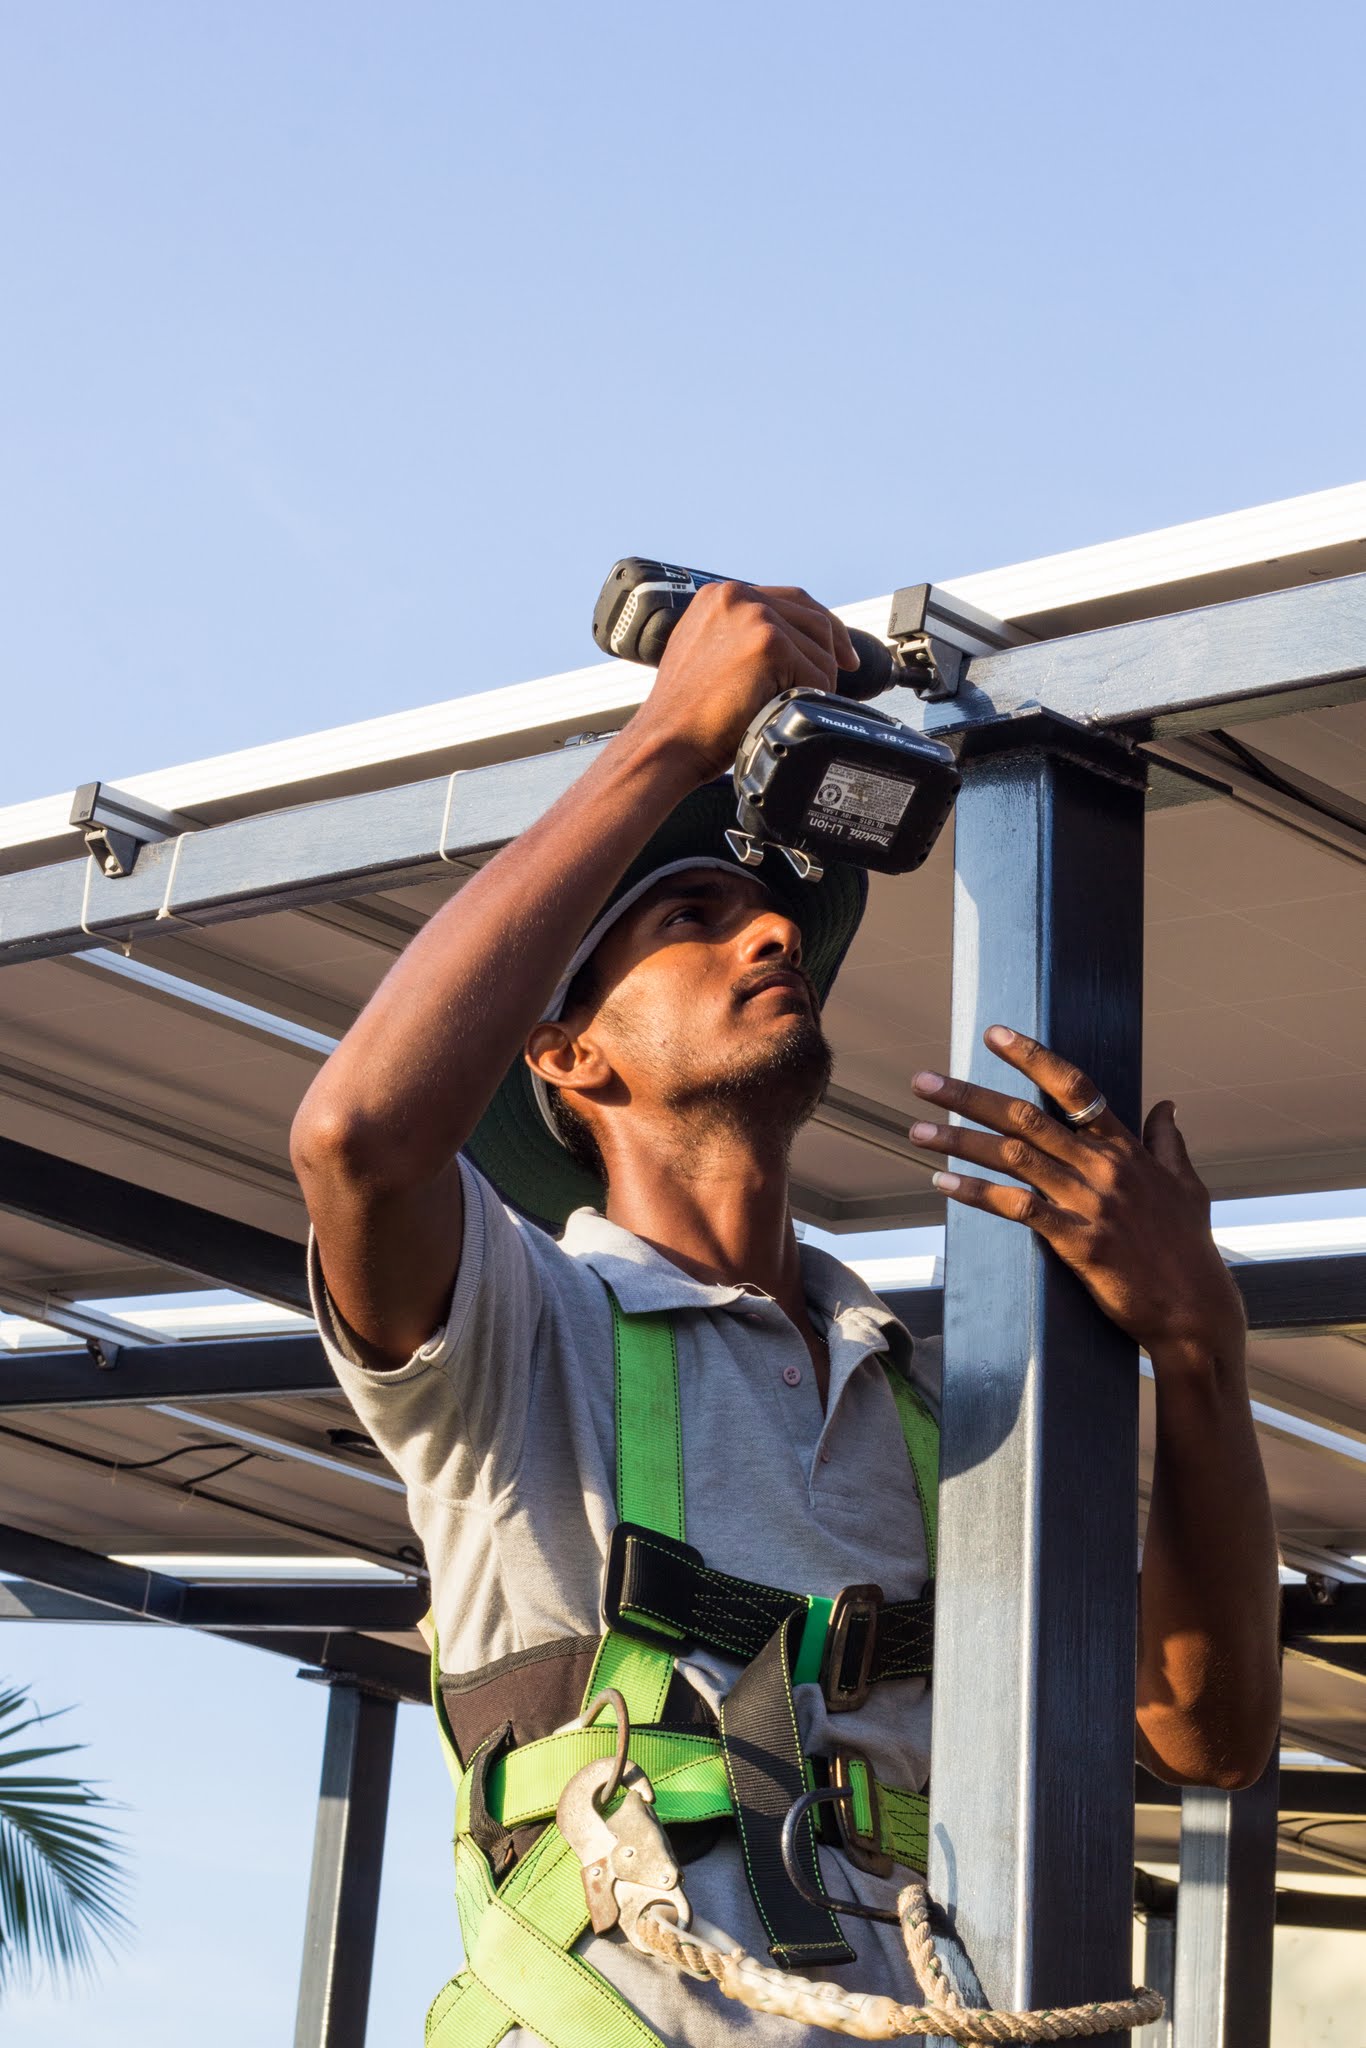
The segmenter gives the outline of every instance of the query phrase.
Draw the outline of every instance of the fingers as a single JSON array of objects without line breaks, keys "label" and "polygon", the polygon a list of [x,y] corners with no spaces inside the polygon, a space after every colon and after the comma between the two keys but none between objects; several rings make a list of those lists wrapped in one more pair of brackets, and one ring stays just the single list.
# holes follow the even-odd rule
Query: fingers
[{"label": "fingers", "polygon": [[933,1185],[953,1200],[963,1205],[981,1209],[1032,1229],[1057,1249],[1061,1249],[1077,1227],[1077,1219],[1033,1189],[1010,1187],[951,1172],[937,1172],[932,1177]]},{"label": "fingers", "polygon": [[[1080,1162],[1077,1136],[1035,1103],[949,1077],[921,1071],[913,1078],[913,1093],[997,1132],[1022,1140],[1035,1151],[1048,1154],[1057,1162],[1076,1170]],[[965,1133],[954,1127],[954,1141]]]},{"label": "fingers", "polygon": [[999,1136],[965,1126],[917,1122],[910,1127],[910,1138],[924,1149],[961,1159],[1020,1179],[1044,1194],[1065,1203],[1080,1196],[1082,1184],[1077,1174],[1063,1161],[1018,1135]]},{"label": "fingers", "polygon": [[1172,1173],[1199,1182],[1199,1177],[1190,1158],[1183,1136],[1176,1122],[1175,1105],[1168,1099],[1157,1103],[1149,1112],[1143,1128],[1143,1143],[1154,1159]]},{"label": "fingers", "polygon": [[[1087,1109],[1101,1092],[1095,1083],[1083,1070],[1042,1044],[1002,1025],[993,1025],[984,1034],[986,1044],[998,1057],[1024,1074],[1058,1105],[1064,1116]],[[1102,1136],[1130,1135],[1118,1118],[1107,1108],[1086,1130]]]},{"label": "fingers", "polygon": [[853,671],[859,667],[859,658],[843,621],[799,587],[760,587],[760,593],[767,602],[796,628],[815,640],[828,651],[836,670]]},{"label": "fingers", "polygon": [[[1079,1132],[1032,1102],[955,1078],[921,1072],[913,1079],[913,1092],[995,1131],[1022,1138],[1084,1176],[1087,1152],[1095,1153],[1097,1138],[1134,1142],[1131,1134],[1108,1108]],[[1034,1041],[1003,1026],[992,1026],[985,1035],[985,1042],[1002,1060],[1021,1071],[1066,1112],[1088,1108],[1100,1090],[1082,1070]]]}]

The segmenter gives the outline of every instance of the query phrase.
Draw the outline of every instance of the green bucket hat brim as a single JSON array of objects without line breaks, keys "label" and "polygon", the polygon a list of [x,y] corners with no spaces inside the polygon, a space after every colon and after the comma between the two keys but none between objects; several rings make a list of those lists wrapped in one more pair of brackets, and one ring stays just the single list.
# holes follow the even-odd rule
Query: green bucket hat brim
[{"label": "green bucket hat brim", "polygon": [[[866,903],[867,879],[863,870],[848,864],[829,865],[820,881],[801,881],[777,849],[767,851],[762,869],[745,869],[724,835],[735,819],[733,788],[729,777],[698,789],[677,806],[621,878],[594,923],[660,870],[691,861],[719,862],[760,879],[802,932],[803,965],[823,1003],[858,929]],[[466,1147],[467,1157],[510,1205],[541,1227],[558,1234],[575,1208],[603,1206],[606,1185],[574,1160],[548,1127],[535,1094],[529,1069],[519,1052]]]}]

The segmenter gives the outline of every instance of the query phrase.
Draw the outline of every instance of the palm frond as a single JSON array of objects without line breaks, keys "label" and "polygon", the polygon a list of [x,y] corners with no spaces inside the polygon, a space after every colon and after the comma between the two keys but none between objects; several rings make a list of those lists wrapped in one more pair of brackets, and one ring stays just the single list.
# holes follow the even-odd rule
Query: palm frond
[{"label": "palm frond", "polygon": [[126,1854],[121,1836],[104,1818],[114,1804],[89,1782],[27,1767],[47,1765],[83,1746],[19,1744],[18,1740],[53,1717],[37,1711],[26,1689],[0,1686],[0,1993],[46,1974],[56,1981],[90,1977],[101,1952],[108,1953],[132,1931],[124,1907],[127,1885]]}]

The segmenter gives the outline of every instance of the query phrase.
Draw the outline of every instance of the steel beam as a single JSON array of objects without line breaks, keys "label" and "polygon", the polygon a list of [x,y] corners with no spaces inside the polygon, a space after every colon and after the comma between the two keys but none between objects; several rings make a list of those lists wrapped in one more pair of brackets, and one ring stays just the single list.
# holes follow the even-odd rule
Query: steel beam
[{"label": "steel beam", "polygon": [[414,1628],[427,1607],[426,1588],[407,1583],[280,1584],[268,1582],[246,1585],[217,1582],[192,1583],[6,1525],[0,1525],[0,1571],[110,1610],[115,1616],[156,1621],[213,1632],[322,1631],[354,1630],[401,1633]]},{"label": "steel beam", "polygon": [[[1115,1997],[1130,1983],[1133,1840],[1133,1687],[1138,1381],[1136,1349],[1032,1233],[978,1210],[950,1204],[946,1261],[940,1563],[937,1594],[929,1881],[992,2006],[1033,2008]],[[1017,734],[1021,746],[969,757],[956,819],[952,1071],[995,1087],[1018,1082],[981,1044],[986,1025],[1006,1022],[1080,1062],[1131,1126],[1139,1113],[1144,801],[1140,777],[1118,747],[1039,718]]]},{"label": "steel beam", "polygon": [[[1232,1265],[1230,1271],[1241,1292],[1251,1333],[1266,1337],[1296,1337],[1351,1332],[1366,1329],[1366,1254],[1349,1254],[1245,1262]],[[937,1289],[884,1290],[883,1300],[920,1335],[938,1334],[942,1328],[942,1297]]]},{"label": "steel beam", "polygon": [[1366,1255],[1348,1254],[1240,1263],[1230,1268],[1243,1296],[1250,1328],[1258,1335],[1289,1337],[1366,1329]]},{"label": "steel beam", "polygon": [[1275,1925],[1341,1931],[1366,1931],[1366,1897],[1358,1895],[1327,1893],[1286,1889],[1275,1894]]},{"label": "steel beam", "polygon": [[[1279,1772],[1279,1811],[1301,1817],[1366,1819],[1366,1771],[1294,1767]],[[1135,1799],[1138,1806],[1180,1807],[1184,1791],[1140,1767],[1135,1774]]]},{"label": "steel beam", "polygon": [[140,1331],[134,1343],[118,1342],[116,1363],[101,1369],[85,1351],[35,1351],[0,1357],[0,1414],[74,1408],[143,1405],[184,1400],[221,1402],[335,1394],[338,1386],[319,1340],[311,1334],[150,1343]]},{"label": "steel beam", "polygon": [[[53,1344],[74,1338],[84,1346],[87,1368],[108,1369],[125,1346],[147,1344],[147,1331],[133,1324],[45,1292],[0,1280],[0,1310],[47,1326],[53,1333]],[[4,1386],[4,1367],[0,1364],[0,1387]]]},{"label": "steel beam", "polygon": [[[7,1283],[0,1287],[0,1303],[40,1319],[46,1313],[76,1336],[94,1336],[119,1346],[116,1370],[100,1370],[85,1353],[62,1348],[0,1356],[0,1412],[184,1400],[219,1401],[334,1393],[337,1385],[318,1340],[313,1335],[249,1337],[156,1344],[112,1319]],[[1296,1259],[1234,1266],[1230,1271],[1241,1289],[1253,1334],[1308,1336],[1366,1327],[1366,1255]],[[939,1288],[885,1289],[882,1298],[916,1337],[935,1338],[943,1329],[943,1295]],[[1325,1399],[1282,1380],[1266,1387],[1280,1406],[1336,1429],[1366,1431],[1366,1407],[1357,1415],[1328,1405]],[[288,1241],[278,1240],[292,1256],[298,1252]]]},{"label": "steel beam", "polygon": [[1300,1642],[1317,1641],[1366,1647],[1366,1586],[1342,1584],[1330,1586],[1288,1586],[1282,1590],[1282,1636],[1287,1648],[1297,1647]]},{"label": "steel beam", "polygon": [[1282,1611],[1282,1642],[1286,1654],[1358,1681],[1366,1682],[1366,1585],[1322,1581],[1314,1586],[1284,1588]]},{"label": "steel beam", "polygon": [[74,1235],[193,1274],[206,1281],[288,1307],[309,1310],[303,1247],[291,1240],[9,1139],[0,1137],[0,1210],[41,1222]]},{"label": "steel beam", "polygon": [[366,2033],[397,1708],[394,1700],[377,1697],[354,1685],[333,1683],[330,1691],[295,2034],[295,2048],[364,2048]]},{"label": "steel beam", "polygon": [[[601,748],[591,744],[437,778],[230,821],[142,848],[132,874],[110,879],[92,858],[29,869],[0,878],[0,960],[18,960],[87,949],[100,939],[150,935],[400,886],[486,851],[521,833],[590,764]],[[941,734],[1000,725],[1040,705],[1088,725],[1123,727],[1144,738],[1359,698],[1366,693],[1366,577],[1356,576],[1001,651],[972,660],[956,697],[929,705],[902,689],[887,694],[882,704],[908,724]]]},{"label": "steel beam", "polygon": [[1136,738],[1206,729],[1360,698],[1366,673],[1366,576],[1357,575],[1046,641],[1039,641],[974,658],[956,699],[909,709],[898,692],[880,700],[901,717],[941,734],[1041,707],[1092,726],[1126,727]]},{"label": "steel beam", "polygon": [[1220,793],[1274,825],[1358,863],[1366,863],[1366,806],[1331,785],[1324,784],[1228,735],[1218,733],[1151,744],[1147,751],[1154,757],[1198,779],[1209,795]]},{"label": "steel beam", "polygon": [[1225,1792],[1209,1787],[1186,1787],[1182,1799],[1173,2040],[1173,2048],[1269,2048],[1278,1810],[1277,1761],[1275,1756],[1256,1785],[1243,1791]]}]

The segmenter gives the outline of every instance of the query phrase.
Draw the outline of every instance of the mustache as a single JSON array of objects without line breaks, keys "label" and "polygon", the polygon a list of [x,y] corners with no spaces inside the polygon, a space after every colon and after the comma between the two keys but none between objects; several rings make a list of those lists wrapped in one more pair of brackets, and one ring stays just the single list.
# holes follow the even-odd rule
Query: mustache
[{"label": "mustache", "polygon": [[818,1016],[820,1007],[818,995],[814,984],[802,968],[789,962],[781,965],[769,964],[752,968],[736,979],[732,991],[734,1000],[739,1004],[761,989],[779,980],[795,980],[803,989],[813,1016]]}]

